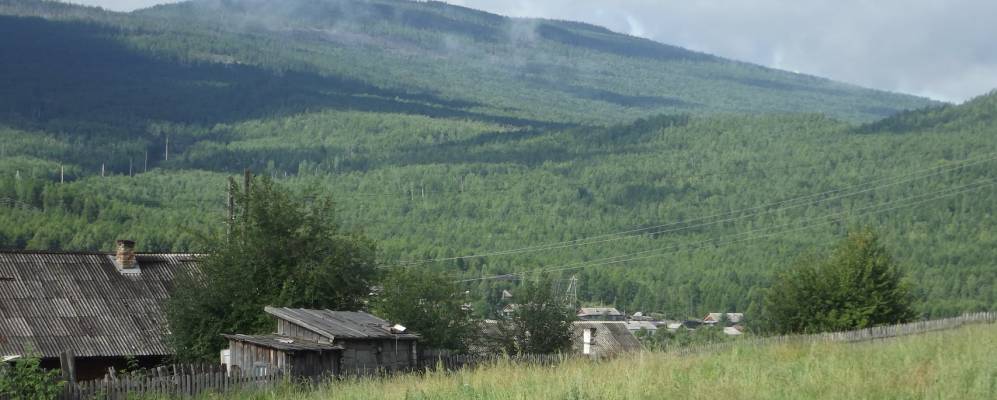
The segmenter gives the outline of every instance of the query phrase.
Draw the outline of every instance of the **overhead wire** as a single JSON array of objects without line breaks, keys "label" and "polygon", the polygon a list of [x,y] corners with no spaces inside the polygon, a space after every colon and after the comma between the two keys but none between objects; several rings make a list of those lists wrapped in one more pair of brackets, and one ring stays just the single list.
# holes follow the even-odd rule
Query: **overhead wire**
[{"label": "overhead wire", "polygon": [[[730,237],[748,236],[747,238],[724,242],[718,242],[714,239],[675,245],[669,247],[652,249],[593,260],[562,265],[554,267],[511,273],[457,280],[456,283],[463,283],[487,280],[502,279],[536,273],[545,273],[588,268],[594,266],[609,265],[663,256],[691,245],[694,246],[685,250],[691,251],[709,247],[717,247],[807,229],[817,226],[833,223],[840,217],[859,212],[852,216],[860,216],[891,211],[896,209],[913,206],[981,189],[996,184],[997,180],[987,179],[957,188],[949,188],[933,192],[885,202],[855,210],[848,210],[833,214],[807,219],[802,222],[817,221],[831,218],[831,220],[807,225],[783,231],[771,232],[767,234],[755,236],[750,235],[760,232],[794,226],[802,221],[798,221],[773,227],[761,228],[728,236]],[[924,200],[885,209],[869,211],[868,210],[932,195],[939,195]]]},{"label": "overhead wire", "polygon": [[[823,192],[801,196],[777,202],[671,223],[604,234],[571,240],[497,251],[460,256],[397,262],[396,267],[407,267],[431,263],[527,253],[598,244],[642,236],[677,232],[707,226],[725,223],[756,216],[849,197],[892,186],[935,176],[997,159],[997,152],[984,156],[963,160],[954,165],[934,167],[897,176],[880,178],[860,184]],[[833,194],[885,181],[923,174],[932,171],[936,171],[927,175],[894,182],[841,195],[788,206],[786,205],[809,199]],[[670,227],[727,216],[750,211],[763,210],[771,207],[779,207],[774,209],[750,213],[731,218],[675,228],[650,232],[655,229]]]}]

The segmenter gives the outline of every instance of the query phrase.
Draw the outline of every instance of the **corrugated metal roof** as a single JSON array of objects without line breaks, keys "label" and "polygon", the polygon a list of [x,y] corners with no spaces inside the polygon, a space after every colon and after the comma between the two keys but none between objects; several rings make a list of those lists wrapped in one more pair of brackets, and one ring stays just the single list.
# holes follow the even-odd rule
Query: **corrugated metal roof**
[{"label": "corrugated metal roof", "polygon": [[193,269],[195,257],[187,254],[136,254],[142,273],[130,275],[120,274],[113,263],[113,255],[102,253],[0,251],[0,355],[38,354],[44,357],[57,357],[63,350],[72,350],[77,357],[170,355],[172,351],[164,340],[166,322],[163,306],[169,294],[176,271]]},{"label": "corrugated metal roof", "polygon": [[266,307],[265,311],[273,316],[293,323],[333,340],[338,338],[355,339],[419,339],[418,335],[409,333],[401,334],[392,333],[390,329],[394,324],[365,312],[358,312],[323,310]]},{"label": "corrugated metal roof", "polygon": [[249,335],[237,334],[231,335],[223,334],[222,336],[228,339],[249,343],[263,347],[289,352],[304,351],[319,351],[344,350],[342,346],[318,342],[297,338],[292,338],[276,335]]}]

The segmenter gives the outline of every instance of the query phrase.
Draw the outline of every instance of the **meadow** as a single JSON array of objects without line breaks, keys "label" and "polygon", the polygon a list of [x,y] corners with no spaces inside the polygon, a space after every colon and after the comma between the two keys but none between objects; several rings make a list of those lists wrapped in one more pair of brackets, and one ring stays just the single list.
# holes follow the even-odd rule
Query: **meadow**
[{"label": "meadow", "polygon": [[763,346],[740,345],[723,352],[685,356],[664,353],[646,352],[602,362],[575,360],[553,367],[531,366],[503,363],[488,367],[451,373],[439,372],[330,383],[306,389],[287,387],[271,391],[205,397],[209,399],[250,398],[264,400],[307,399],[657,399],[675,398],[696,399],[911,399],[993,399],[997,391],[997,325],[976,325],[953,330],[872,342],[852,343],[790,344]]}]

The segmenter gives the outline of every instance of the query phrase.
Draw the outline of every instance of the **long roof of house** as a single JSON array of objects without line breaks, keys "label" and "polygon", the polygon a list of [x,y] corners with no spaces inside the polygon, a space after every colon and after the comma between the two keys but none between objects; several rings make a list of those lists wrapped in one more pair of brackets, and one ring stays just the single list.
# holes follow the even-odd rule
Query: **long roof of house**
[{"label": "long roof of house", "polygon": [[418,334],[408,333],[393,333],[390,328],[393,324],[385,320],[370,314],[361,312],[266,307],[265,311],[273,316],[290,322],[314,332],[331,340],[340,339],[407,339],[414,340],[419,338]]},{"label": "long roof of house", "polygon": [[114,255],[109,253],[0,251],[0,355],[19,355],[32,354],[44,357],[57,357],[62,351],[70,350],[78,357],[113,356],[150,356],[169,355],[173,353],[165,340],[166,324],[163,307],[177,272],[193,270],[194,256],[183,254],[136,254],[140,273],[126,274],[119,272],[113,261]]}]

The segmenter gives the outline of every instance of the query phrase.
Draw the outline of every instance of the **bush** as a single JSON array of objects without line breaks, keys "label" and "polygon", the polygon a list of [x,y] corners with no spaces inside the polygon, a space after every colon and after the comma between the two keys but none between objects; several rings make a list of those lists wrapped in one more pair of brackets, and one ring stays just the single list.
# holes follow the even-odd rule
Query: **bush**
[{"label": "bush", "polygon": [[11,364],[0,364],[0,398],[9,398],[13,400],[27,399],[38,400],[56,399],[61,392],[65,382],[59,378],[59,370],[45,371],[40,365],[40,359],[36,357],[23,357],[16,360]]}]

